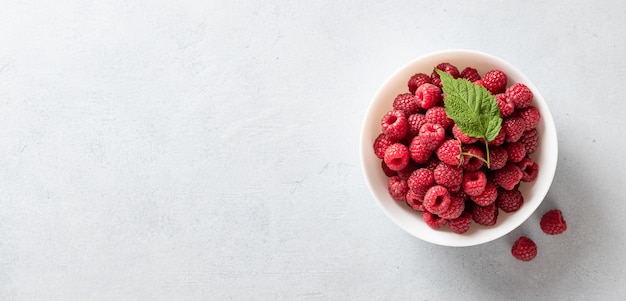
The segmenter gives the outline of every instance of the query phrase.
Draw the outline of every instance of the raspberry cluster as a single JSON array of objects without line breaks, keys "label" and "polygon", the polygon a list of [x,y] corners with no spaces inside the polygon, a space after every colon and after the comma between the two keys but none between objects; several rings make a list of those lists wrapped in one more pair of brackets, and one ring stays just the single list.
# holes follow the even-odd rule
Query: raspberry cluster
[{"label": "raspberry cluster", "polygon": [[[393,100],[393,108],[381,118],[382,133],[375,140],[373,146],[376,156],[382,160],[382,168],[388,177],[389,192],[394,200],[405,203],[412,209],[421,213],[424,220],[430,227],[437,229],[446,225],[455,233],[464,234],[473,223],[485,226],[492,226],[496,224],[499,211],[507,213],[515,212],[523,205],[524,199],[518,188],[521,182],[532,182],[537,178],[539,165],[529,156],[537,150],[538,136],[536,127],[540,120],[540,111],[532,105],[533,95],[529,88],[520,82],[507,86],[507,75],[499,70],[492,70],[481,76],[475,68],[467,67],[461,72],[452,64],[444,62],[434,68],[450,73],[455,78],[464,78],[489,90],[495,97],[503,120],[501,129],[497,137],[489,142],[469,136],[462,132],[445,112],[441,82],[438,73],[433,71],[430,76],[424,73],[417,73],[408,80],[408,92],[400,94]],[[489,167],[484,161],[488,155],[490,159]]]}]

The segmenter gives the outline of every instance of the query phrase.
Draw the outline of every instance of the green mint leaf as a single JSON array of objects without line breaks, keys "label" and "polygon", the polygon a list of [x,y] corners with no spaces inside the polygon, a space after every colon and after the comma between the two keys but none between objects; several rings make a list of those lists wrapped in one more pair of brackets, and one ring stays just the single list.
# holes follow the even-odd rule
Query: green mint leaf
[{"label": "green mint leaf", "polygon": [[464,134],[478,138],[483,138],[488,142],[494,140],[501,128],[502,119],[499,110],[495,97],[485,88],[472,83],[464,78],[455,79],[448,73],[437,69],[436,71],[440,76],[443,86],[445,110],[449,118],[453,120]]}]

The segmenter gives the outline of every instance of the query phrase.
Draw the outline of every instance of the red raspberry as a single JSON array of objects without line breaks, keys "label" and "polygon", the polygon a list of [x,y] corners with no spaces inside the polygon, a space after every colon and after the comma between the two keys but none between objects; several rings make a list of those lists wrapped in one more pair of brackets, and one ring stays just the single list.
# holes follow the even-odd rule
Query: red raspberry
[{"label": "red raspberry", "polygon": [[504,129],[506,135],[504,140],[507,142],[514,142],[518,141],[523,134],[526,129],[526,124],[524,120],[520,117],[514,116],[510,116],[512,117],[505,118],[502,123],[502,129]]},{"label": "red raspberry", "polygon": [[467,195],[472,196],[476,196],[481,194],[484,190],[487,182],[486,175],[481,171],[466,171],[463,176],[462,185],[463,190]]},{"label": "red raspberry", "polygon": [[505,118],[503,117],[507,117],[513,113],[515,109],[515,106],[513,102],[509,101],[506,94],[504,93],[500,93],[495,95],[496,99],[500,112],[500,117]]},{"label": "red raspberry", "polygon": [[471,82],[474,82],[481,79],[481,78],[477,70],[473,68],[469,67],[467,67],[461,72],[460,77],[466,79]]},{"label": "red raspberry", "polygon": [[438,215],[446,211],[449,207],[451,202],[451,198],[448,191],[444,186],[436,185],[429,188],[425,194],[423,204],[426,209],[430,212]]},{"label": "red raspberry", "polygon": [[381,166],[382,164],[382,169],[387,177],[397,176],[397,172],[390,169],[384,161],[383,159]]},{"label": "red raspberry", "polygon": [[564,219],[560,210],[555,209],[547,212],[543,215],[540,221],[540,227],[544,233],[551,235],[555,235],[563,233],[567,229],[567,225]]},{"label": "red raspberry", "polygon": [[406,200],[406,194],[407,194],[409,190],[408,186],[407,181],[404,180],[397,176],[394,176],[389,178],[388,183],[388,190],[392,198],[397,201],[405,202]]},{"label": "red raspberry", "polygon": [[478,141],[478,138],[472,137],[467,135],[462,132],[456,124],[453,124],[452,131],[453,136],[463,144],[470,144],[474,143]]},{"label": "red raspberry", "polygon": [[449,165],[441,161],[434,170],[433,172],[435,183],[443,186],[447,187],[449,191],[456,191],[460,189],[463,178],[463,171],[460,167]]},{"label": "red raspberry", "polygon": [[410,156],[416,163],[421,164],[427,163],[432,154],[432,151],[426,147],[426,145],[419,136],[415,136],[412,140],[410,144],[409,151]]},{"label": "red raspberry", "polygon": [[490,204],[492,205],[485,206],[473,205],[471,211],[473,220],[478,224],[485,226],[492,226],[496,224],[499,211],[495,206],[495,204]]},{"label": "red raspberry", "polygon": [[[436,70],[437,69],[447,72],[452,75],[454,79],[459,78],[460,74],[457,68],[451,64],[447,63],[441,63],[436,66]],[[439,74],[434,69],[431,75],[431,82],[440,88],[442,88],[441,80]]]},{"label": "red raspberry", "polygon": [[414,95],[410,93],[406,93],[397,95],[393,102],[393,106],[394,110],[399,110],[404,112],[405,116],[409,116],[418,112],[420,109],[419,105],[418,105]]},{"label": "red raspberry", "polygon": [[445,129],[441,125],[434,123],[425,123],[421,128],[419,132],[419,136],[425,144],[427,148],[433,151],[437,149],[441,144],[444,140],[446,136]]},{"label": "red raspberry", "polygon": [[424,211],[422,215],[424,222],[430,227],[434,229],[438,229],[447,224],[448,220],[440,217],[430,212],[426,211]]},{"label": "red raspberry", "polygon": [[519,115],[526,123],[526,130],[529,130],[535,128],[538,124],[540,120],[540,113],[538,109],[533,106],[529,106],[527,107],[519,110]]},{"label": "red raspberry", "polygon": [[485,185],[485,188],[481,194],[474,196],[470,196],[471,200],[475,202],[478,205],[483,206],[487,206],[492,204],[496,201],[498,194],[498,188],[492,182],[488,181],[487,181]]},{"label": "red raspberry", "polygon": [[453,219],[448,220],[448,224],[451,230],[452,231],[459,234],[462,234],[468,231],[471,225],[472,221],[472,216],[470,212],[463,212],[460,217]]},{"label": "red raspberry", "polygon": [[508,157],[508,161],[511,162],[516,163],[522,161],[526,156],[526,150],[522,143],[518,142],[516,142],[506,143],[504,146],[507,152]]},{"label": "red raspberry", "polygon": [[405,137],[408,131],[408,125],[405,114],[399,110],[392,110],[387,113],[381,120],[382,130],[385,135],[392,141],[398,141]]},{"label": "red raspberry", "polygon": [[408,125],[408,131],[407,136],[412,137],[417,136],[419,133],[420,128],[426,123],[426,119],[424,114],[418,113],[410,115],[407,119]]},{"label": "red raspberry", "polygon": [[515,188],[515,187],[520,181],[523,176],[523,172],[521,171],[519,167],[512,163],[507,163],[504,167],[495,171],[495,175],[494,177],[495,183],[506,190],[511,190]]},{"label": "red raspberry", "polygon": [[521,181],[528,182],[533,182],[531,181],[537,180],[536,179],[538,175],[539,165],[530,158],[531,157],[526,157],[518,163],[518,167],[519,167],[523,174],[521,180]]},{"label": "red raspberry", "polygon": [[520,142],[524,145],[527,154],[531,154],[535,152],[538,146],[538,133],[536,128],[534,129],[528,130],[524,132],[519,141]]},{"label": "red raspberry", "polygon": [[409,90],[412,94],[415,94],[416,89],[420,86],[425,83],[431,83],[430,77],[426,74],[422,73],[417,73],[410,78],[408,82],[408,86]]},{"label": "red raspberry", "polygon": [[483,75],[482,79],[483,85],[486,88],[494,95],[496,94],[505,92],[505,90],[507,83],[507,77],[502,71],[498,70],[492,70]]},{"label": "red raspberry", "polygon": [[447,210],[439,214],[440,217],[447,219],[454,219],[459,217],[463,212],[465,208],[465,202],[463,198],[461,197],[455,196],[451,194],[450,197],[450,204]]},{"label": "red raspberry", "polygon": [[380,159],[383,159],[387,148],[395,142],[388,138],[385,134],[381,133],[375,140],[373,146],[375,155]]},{"label": "red raspberry", "polygon": [[410,189],[423,199],[424,196],[429,188],[433,186],[435,183],[434,175],[432,171],[426,168],[421,168],[414,171],[408,179],[408,185]]},{"label": "red raspberry", "polygon": [[537,247],[534,241],[525,236],[521,236],[514,244],[511,251],[513,256],[517,259],[523,261],[530,261],[536,257],[537,253]]},{"label": "red raspberry", "polygon": [[429,83],[425,83],[417,88],[415,92],[415,96],[417,104],[423,109],[427,109],[431,108],[440,102],[442,99],[441,89],[434,85]]},{"label": "red raspberry", "polygon": [[406,195],[406,202],[409,207],[415,211],[419,211],[420,212],[425,211],[425,209],[422,203],[423,199],[423,194],[421,197],[417,195],[414,191],[410,190],[409,190]]},{"label": "red raspberry", "polygon": [[453,125],[453,120],[449,118],[445,111],[445,108],[440,106],[434,106],[426,111],[425,116],[426,119],[428,123],[434,123],[439,124],[445,129],[446,129]]},{"label": "red raspberry", "polygon": [[508,160],[508,154],[507,150],[503,147],[499,146],[493,146],[489,148],[490,160],[490,164],[489,169],[492,170],[496,170],[501,168],[505,166]]},{"label": "red raspberry", "polygon": [[458,140],[454,139],[449,139],[445,141],[437,148],[436,153],[437,157],[442,161],[450,165],[459,166],[461,163],[461,144]]},{"label": "red raspberry", "polygon": [[506,91],[507,96],[514,104],[516,108],[524,108],[530,105],[533,99],[533,95],[529,88],[525,85],[521,83],[516,83],[509,87]]},{"label": "red raspberry", "polygon": [[507,213],[511,213],[517,211],[522,206],[524,201],[523,197],[521,193],[518,189],[509,190],[499,189],[496,201],[495,202],[496,207]]},{"label": "red raspberry", "polygon": [[397,170],[397,175],[401,178],[405,180],[409,180],[408,179],[413,172],[419,168],[418,164],[410,160],[406,167],[398,171]]},{"label": "red raspberry", "polygon": [[506,133],[503,127],[502,127],[495,138],[487,143],[491,146],[499,146],[503,144],[505,140],[506,134]]},{"label": "red raspberry", "polygon": [[431,158],[425,163],[425,167],[430,170],[434,172],[435,169],[441,161],[435,156],[431,156]]},{"label": "red raspberry", "polygon": [[400,143],[395,143],[389,146],[385,152],[384,160],[387,165],[391,170],[398,171],[404,169],[408,165],[409,161],[409,152],[408,148],[404,145]]},{"label": "red raspberry", "polygon": [[472,154],[474,156],[468,155],[464,155],[463,162],[463,168],[468,171],[473,171],[481,169],[484,163],[480,158],[485,158],[484,153],[480,147],[476,145],[463,145],[463,151],[468,154]]}]

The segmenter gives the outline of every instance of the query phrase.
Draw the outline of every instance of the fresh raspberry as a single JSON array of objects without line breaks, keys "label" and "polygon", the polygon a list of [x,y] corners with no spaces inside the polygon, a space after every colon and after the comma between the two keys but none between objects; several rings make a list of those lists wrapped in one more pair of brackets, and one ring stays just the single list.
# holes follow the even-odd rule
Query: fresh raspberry
[{"label": "fresh raspberry", "polygon": [[494,180],[498,185],[506,190],[511,190],[515,188],[515,187],[520,181],[523,176],[523,173],[518,166],[512,163],[507,163],[504,167],[495,171],[495,175]]},{"label": "fresh raspberry", "polygon": [[501,128],[497,135],[493,140],[488,142],[489,145],[492,146],[499,146],[503,144],[505,140],[506,134],[504,128]]},{"label": "fresh raspberry", "polygon": [[434,85],[429,83],[425,83],[418,87],[415,93],[415,98],[417,103],[421,108],[426,109],[431,108],[437,104],[443,99],[440,88]]},{"label": "fresh raspberry", "polygon": [[438,215],[446,211],[449,207],[451,202],[451,198],[448,191],[444,186],[436,185],[429,188],[424,196],[423,204],[426,209],[430,212]]},{"label": "fresh raspberry", "polygon": [[450,194],[450,204],[447,210],[446,210],[438,215],[441,217],[447,219],[451,219],[458,218],[463,212],[465,208],[465,202],[463,198]]},{"label": "fresh raspberry", "polygon": [[388,138],[385,134],[381,133],[375,140],[373,146],[375,155],[380,159],[383,159],[387,148],[395,142]]},{"label": "fresh raspberry", "polygon": [[496,207],[507,213],[511,213],[517,211],[522,206],[524,201],[523,197],[521,193],[518,189],[508,190],[503,189],[499,189],[497,197],[495,203]]},{"label": "fresh raspberry", "polygon": [[508,160],[510,162],[516,163],[522,161],[526,156],[526,150],[522,143],[518,142],[516,142],[506,143],[504,146],[507,152]]},{"label": "fresh raspberry", "polygon": [[498,70],[492,70],[483,75],[482,79],[483,85],[486,88],[494,95],[496,94],[505,92],[505,90],[507,83],[507,77],[502,71]]},{"label": "fresh raspberry", "polygon": [[406,202],[409,207],[415,211],[419,211],[420,212],[425,211],[425,209],[422,203],[423,199],[423,194],[421,197],[411,190],[409,190],[406,195]]},{"label": "fresh raspberry", "polygon": [[392,170],[397,171],[401,170],[407,166],[409,162],[409,152],[408,148],[404,145],[400,143],[395,143],[389,146],[385,152],[384,160],[388,167]]},{"label": "fresh raspberry", "polygon": [[420,86],[425,83],[431,83],[430,78],[431,77],[426,74],[422,73],[417,73],[410,78],[408,82],[408,86],[409,90],[412,94],[415,94],[416,89]]},{"label": "fresh raspberry", "polygon": [[463,144],[470,144],[474,143],[478,141],[478,138],[472,137],[467,135],[462,132],[456,124],[453,124],[452,131],[453,136]]},{"label": "fresh raspberry", "polygon": [[526,123],[526,130],[529,130],[534,128],[538,125],[541,116],[539,111],[536,107],[532,106],[528,106],[528,107],[521,109],[519,109],[519,115]]},{"label": "fresh raspberry", "polygon": [[487,181],[485,173],[481,171],[465,171],[462,181],[462,186],[463,190],[467,195],[471,196],[475,196],[479,195],[484,191]]},{"label": "fresh raspberry", "polygon": [[453,125],[453,120],[449,118],[446,112],[445,113],[445,108],[440,106],[434,106],[426,111],[425,116],[428,123],[434,123],[439,124],[445,129],[446,129]]},{"label": "fresh raspberry", "polygon": [[425,163],[425,167],[430,170],[434,172],[435,168],[439,165],[441,161],[435,156],[431,156],[431,158]]},{"label": "fresh raspberry", "polygon": [[513,102],[516,108],[523,108],[528,107],[531,103],[533,99],[533,95],[529,88],[525,85],[521,83],[515,83],[506,90],[507,97]]},{"label": "fresh raspberry", "polygon": [[397,172],[390,169],[384,161],[385,160],[381,161],[382,169],[387,177],[397,176]]},{"label": "fresh raspberry", "polygon": [[426,211],[424,211],[422,215],[424,222],[430,227],[434,229],[436,229],[440,228],[448,223],[448,220],[440,217],[430,212]]},{"label": "fresh raspberry", "polygon": [[412,160],[419,164],[423,164],[427,162],[430,158],[433,152],[425,146],[426,145],[419,136],[415,136],[412,140],[409,147],[409,153]]},{"label": "fresh raspberry", "polygon": [[463,177],[463,171],[460,167],[456,166],[449,165],[441,161],[434,170],[433,172],[435,183],[446,187],[450,191],[456,191],[460,189]]},{"label": "fresh raspberry", "polygon": [[525,236],[521,236],[513,245],[511,251],[512,255],[517,259],[523,261],[530,261],[536,257],[537,253],[537,247],[534,241]]},{"label": "fresh raspberry", "polygon": [[540,227],[544,233],[551,235],[555,235],[563,233],[567,229],[567,225],[564,219],[560,210],[555,209],[547,212],[543,215],[540,221]]},{"label": "fresh raspberry", "polygon": [[443,162],[448,163],[446,164],[457,166],[461,164],[461,144],[458,140],[454,139],[449,139],[445,141],[437,148],[436,153],[437,157]]},{"label": "fresh raspberry", "polygon": [[423,199],[424,196],[429,188],[433,186],[435,183],[434,175],[432,171],[426,168],[421,168],[414,171],[408,179],[408,183],[409,189],[414,192]]},{"label": "fresh raspberry", "polygon": [[398,94],[393,102],[393,106],[394,110],[399,110],[404,112],[405,116],[409,116],[418,112],[419,112],[420,108],[416,100],[414,95],[410,93],[405,93],[403,94]]},{"label": "fresh raspberry", "polygon": [[538,144],[538,132],[536,128],[534,129],[528,130],[524,132],[519,141],[524,145],[527,154],[531,154],[535,152],[537,150]]},{"label": "fresh raspberry", "polygon": [[484,163],[480,158],[485,158],[484,153],[480,147],[476,145],[463,145],[462,149],[465,154],[463,158],[463,162],[462,164],[464,169],[468,171],[473,171],[481,169]]},{"label": "fresh raspberry", "polygon": [[498,188],[492,182],[488,181],[487,181],[485,185],[485,187],[482,193],[478,195],[470,197],[472,201],[473,201],[478,205],[483,206],[487,206],[492,204],[496,201],[498,194]]},{"label": "fresh raspberry", "polygon": [[474,82],[481,79],[481,78],[477,70],[473,68],[469,67],[467,67],[461,72],[460,77],[466,79],[471,82]]},{"label": "fresh raspberry", "polygon": [[492,226],[496,224],[499,211],[495,206],[495,204],[490,204],[492,205],[482,206],[476,205],[472,206],[472,210],[471,211],[473,220],[479,225],[488,226]]},{"label": "fresh raspberry", "polygon": [[388,183],[388,190],[392,198],[397,201],[404,202],[406,201],[406,194],[407,194],[409,190],[408,186],[407,181],[404,180],[397,176],[394,176],[389,178]]},{"label": "fresh raspberry", "polygon": [[518,166],[522,172],[522,176],[521,181],[527,182],[531,182],[535,180],[536,180],[537,176],[538,176],[539,166],[534,160],[529,157],[526,157],[518,163]]},{"label": "fresh raspberry", "polygon": [[444,140],[446,136],[445,129],[441,125],[434,123],[426,123],[421,127],[419,132],[419,136],[425,144],[427,148],[433,151],[437,149],[441,144]]},{"label": "fresh raspberry", "polygon": [[459,217],[454,219],[450,219],[448,222],[449,228],[450,226],[451,231],[460,234],[462,234],[468,231],[471,225],[472,221],[472,217],[471,213],[466,211],[462,213]]},{"label": "fresh raspberry", "polygon": [[397,170],[397,175],[401,178],[405,180],[409,180],[408,179],[413,172],[419,168],[419,165],[413,161],[411,160],[409,160],[409,162],[406,167],[398,171]]},{"label": "fresh raspberry", "polygon": [[[447,63],[441,63],[436,66],[436,70],[437,69],[447,72],[452,75],[455,79],[461,76],[458,70],[454,65]],[[434,69],[431,75],[431,82],[440,88],[442,88],[441,80],[439,74]]]},{"label": "fresh raspberry", "polygon": [[410,115],[407,119],[408,125],[408,131],[407,136],[412,137],[417,136],[419,133],[420,128],[426,123],[426,119],[424,114],[418,113]]},{"label": "fresh raspberry", "polygon": [[504,147],[498,146],[493,146],[489,148],[490,160],[490,164],[489,169],[492,170],[496,170],[501,168],[505,166],[508,160],[508,155],[507,151]]},{"label": "fresh raspberry", "polygon": [[510,116],[512,117],[505,118],[502,123],[502,129],[504,129],[506,135],[504,140],[507,142],[514,142],[518,141],[523,134],[526,129],[526,124],[524,120],[520,117],[514,116]]},{"label": "fresh raspberry", "polygon": [[495,95],[497,104],[499,108],[500,112],[500,117],[505,118],[503,117],[507,117],[513,113],[515,109],[515,106],[513,102],[508,99],[506,94],[504,93],[500,93]]}]

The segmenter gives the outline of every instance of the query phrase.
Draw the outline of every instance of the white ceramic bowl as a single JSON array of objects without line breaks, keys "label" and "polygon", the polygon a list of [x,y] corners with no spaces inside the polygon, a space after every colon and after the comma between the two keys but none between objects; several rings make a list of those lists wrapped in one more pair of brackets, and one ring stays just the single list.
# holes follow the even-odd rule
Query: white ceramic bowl
[{"label": "white ceramic bowl", "polygon": [[[392,75],[381,87],[368,108],[362,127],[361,140],[361,158],[362,168],[368,185],[373,196],[389,218],[405,231],[418,238],[434,244],[457,247],[477,245],[500,238],[519,226],[533,213],[543,200],[551,185],[556,169],[558,153],[558,145],[555,126],[551,113],[543,97],[531,81],[519,70],[510,64],[492,55],[472,50],[445,50],[423,56],[407,64]],[[486,227],[473,223],[469,231],[464,234],[455,234],[446,226],[436,230],[429,227],[423,220],[420,214],[412,210],[404,203],[394,201],[390,196],[387,189],[388,178],[381,169],[381,160],[373,153],[373,142],[381,132],[380,122],[385,113],[392,109],[393,100],[397,94],[408,92],[407,81],[413,74],[421,72],[430,75],[434,67],[441,62],[448,62],[456,66],[460,71],[467,67],[473,67],[482,75],[493,69],[500,69],[508,76],[508,86],[517,83],[525,83],[534,94],[533,104],[541,112],[541,119],[538,125],[539,147],[531,156],[539,165],[539,173],[535,182],[519,184],[524,198],[524,205],[516,212],[508,214],[500,211],[496,226]]]}]

